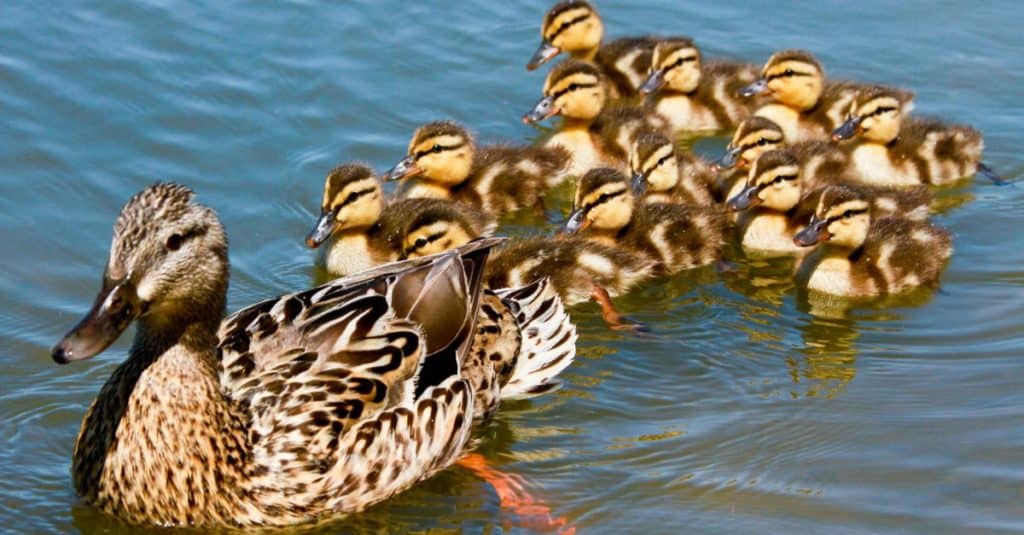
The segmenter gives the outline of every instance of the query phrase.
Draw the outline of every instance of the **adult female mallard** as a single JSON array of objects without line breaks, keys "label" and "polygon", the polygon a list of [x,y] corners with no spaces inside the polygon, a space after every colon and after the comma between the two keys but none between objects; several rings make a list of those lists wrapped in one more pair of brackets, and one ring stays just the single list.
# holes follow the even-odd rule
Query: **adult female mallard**
[{"label": "adult female mallard", "polygon": [[557,299],[543,283],[499,296],[533,321],[512,361],[474,358],[484,344],[510,341],[481,338],[476,328],[484,263],[496,239],[477,241],[454,252],[380,267],[315,288],[271,299],[243,309],[223,321],[229,270],[226,235],[214,211],[193,201],[193,191],[176,184],[156,184],[130,198],[118,217],[100,292],[90,312],[52,350],[53,359],[62,364],[91,357],[107,349],[134,320],[139,323],[128,358],[112,374],[85,415],[72,458],[73,485],[86,502],[130,522],[168,526],[286,525],[326,515],[359,511],[405,489],[455,462],[467,447],[476,416],[491,409],[478,406],[482,391],[497,389],[499,396],[549,390],[555,374],[574,357],[575,332]]}]

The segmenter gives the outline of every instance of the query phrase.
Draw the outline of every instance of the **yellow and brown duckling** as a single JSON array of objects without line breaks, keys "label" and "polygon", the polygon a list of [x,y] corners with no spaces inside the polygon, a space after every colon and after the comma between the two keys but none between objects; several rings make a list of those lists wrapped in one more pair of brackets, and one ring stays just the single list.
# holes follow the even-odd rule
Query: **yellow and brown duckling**
[{"label": "yellow and brown duckling", "polygon": [[[464,244],[474,238],[491,234],[495,225],[494,220],[479,210],[444,199],[402,199],[386,204],[379,180],[369,166],[355,162],[336,167],[326,177],[320,215],[316,224],[305,240],[310,248],[322,247],[317,261],[333,276],[346,276],[401,258],[405,248],[416,245],[400,243],[397,239],[406,225],[415,222],[418,226],[435,230],[442,226],[446,229],[446,236],[460,236],[459,242],[445,242],[450,246],[438,251]],[[422,239],[430,239],[432,235],[426,234]]]},{"label": "yellow and brown duckling", "polygon": [[770,119],[754,115],[740,122],[725,150],[724,154],[713,163],[714,167],[718,172],[713,191],[716,200],[724,202],[733,196],[745,182],[751,165],[765,152],[785,146],[785,135],[781,127]]},{"label": "yellow and brown duckling", "polygon": [[570,60],[561,63],[550,71],[545,82],[543,96],[531,110],[524,115],[523,122],[528,124],[538,122],[554,116],[561,116],[563,121],[559,128],[544,144],[549,147],[560,147],[569,152],[572,161],[568,173],[579,177],[588,170],[598,167],[618,167],[624,169],[633,138],[641,130],[653,129],[662,130],[665,125],[664,119],[640,108],[623,105],[606,106],[608,98],[600,69],[587,62]]},{"label": "yellow and brown duckling", "polygon": [[591,3],[581,0],[566,0],[556,4],[545,15],[541,28],[542,42],[527,64],[527,70],[534,70],[563,52],[568,53],[572,59],[591,62],[598,66],[608,76],[601,81],[607,85],[612,97],[635,95],[649,69],[652,53],[658,39],[651,37],[629,37],[602,44],[604,26],[599,14]]},{"label": "yellow and brown duckling", "polygon": [[467,204],[491,214],[497,215],[527,207],[538,206],[546,189],[563,180],[570,155],[560,147],[537,147],[494,145],[477,147],[473,136],[463,125],[450,121],[439,121],[426,124],[418,128],[411,139],[406,157],[385,174],[387,181],[415,177],[415,181],[403,189],[401,195],[406,198],[444,198]]},{"label": "yellow and brown duckling", "polygon": [[711,163],[691,153],[677,150],[669,137],[658,131],[648,130],[638,134],[635,138],[630,152],[629,165],[632,175],[631,184],[636,194],[643,198],[646,203],[663,203],[706,206],[714,204],[712,189],[716,176]]},{"label": "yellow and brown duckling", "polygon": [[794,241],[798,246],[805,247],[822,244],[804,258],[797,271],[797,281],[811,290],[845,297],[865,297],[899,293],[921,286],[937,287],[943,270],[952,253],[952,241],[949,233],[928,223],[897,217],[872,218],[871,202],[858,189],[834,184],[823,191],[814,215],[805,228],[796,234]]},{"label": "yellow and brown duckling", "polygon": [[758,78],[758,68],[752,64],[724,61],[704,62],[699,49],[690,38],[673,38],[659,41],[654,50],[649,75],[639,89],[640,94],[650,95],[646,103],[668,121],[669,128],[674,132],[703,131],[735,128],[739,122],[751,115],[760,104],[760,99],[745,98],[740,95],[742,90]]},{"label": "yellow and brown duckling", "polygon": [[[820,61],[807,51],[799,50],[783,50],[772,55],[763,67],[760,78],[742,90],[742,96],[769,95],[772,101],[758,108],[755,114],[771,119],[783,129],[786,139],[791,143],[812,139],[828,140],[833,130],[843,123],[854,96],[865,85],[843,81],[826,81],[824,69]],[[913,100],[913,94],[900,90],[894,90],[905,94],[905,111],[909,113]]]},{"label": "yellow and brown duckling", "polygon": [[[803,250],[793,242],[794,235],[804,228],[816,208],[822,193],[829,182],[842,182],[842,175],[822,176],[810,179],[805,176],[806,163],[793,148],[765,152],[751,167],[744,189],[731,197],[727,204],[730,209],[741,212],[738,224],[742,246],[746,249],[778,253],[795,253]],[[847,188],[858,193],[870,206],[872,218],[896,216],[919,221],[927,220],[933,196],[927,187],[905,188],[890,188],[847,183]]]},{"label": "yellow and brown duckling", "polygon": [[74,486],[85,502],[132,524],[216,528],[222,526],[280,526],[359,511],[403,491],[455,463],[470,446],[477,415],[494,409],[478,405],[483,390],[498,391],[494,403],[507,393],[512,397],[550,390],[551,369],[562,370],[573,358],[575,331],[549,286],[512,290],[498,296],[537,322],[519,331],[526,335],[511,361],[473,358],[479,337],[476,328],[484,264],[497,239],[479,240],[454,252],[384,266],[319,287],[263,301],[225,318],[229,269],[227,236],[214,210],[194,202],[191,190],[175,184],[156,184],[131,198],[118,216],[99,294],[88,314],[51,349],[57,363],[85,360],[103,352],[135,321],[139,324],[126,360],[115,369],[84,416],[71,461]]},{"label": "yellow and brown duckling", "polygon": [[672,273],[713,263],[720,259],[723,239],[727,223],[723,214],[713,208],[667,204],[645,204],[634,195],[624,175],[615,169],[601,168],[590,171],[580,180],[575,197],[573,212],[565,226],[568,233],[578,233],[587,238],[613,247],[617,246],[647,257],[657,262],[661,273]]},{"label": "yellow and brown duckling", "polygon": [[946,185],[966,177],[979,173],[998,183],[1002,181],[992,170],[982,163],[983,139],[978,131],[968,126],[950,124],[931,119],[904,118],[908,95],[881,85],[859,91],[851,105],[847,120],[833,132],[832,137],[837,141],[852,139],[857,140],[850,150],[853,165],[860,179],[866,182],[890,185],[923,184]]}]

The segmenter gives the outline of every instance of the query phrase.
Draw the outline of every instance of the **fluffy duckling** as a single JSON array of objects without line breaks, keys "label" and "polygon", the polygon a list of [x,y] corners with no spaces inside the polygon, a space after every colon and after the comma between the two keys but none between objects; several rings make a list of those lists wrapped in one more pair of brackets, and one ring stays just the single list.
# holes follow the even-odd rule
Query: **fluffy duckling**
[{"label": "fluffy duckling", "polygon": [[742,89],[755,81],[758,75],[757,67],[751,64],[723,61],[704,63],[699,49],[690,38],[673,38],[658,42],[654,50],[649,75],[639,89],[640,94],[650,95],[646,103],[667,120],[672,132],[719,130],[735,128],[739,122],[752,114],[760,103],[756,100],[739,96]]},{"label": "fluffy duckling", "polygon": [[[842,180],[842,174],[808,179],[804,170],[807,166],[794,149],[782,149],[765,152],[751,167],[744,189],[731,197],[727,204],[730,209],[742,212],[738,222],[742,246],[747,249],[770,252],[795,253],[802,249],[793,242],[794,235],[803,228],[813,213],[826,184],[830,181],[836,182]],[[933,196],[926,186],[904,189],[849,184],[845,185],[868,202],[873,218],[896,216],[917,220],[927,220]]]},{"label": "fluffy duckling", "polygon": [[546,13],[541,28],[542,42],[527,64],[527,70],[534,70],[563,52],[567,52],[573,59],[592,62],[599,66],[607,76],[605,81],[613,97],[635,95],[649,69],[652,53],[658,39],[650,37],[623,38],[602,45],[604,26],[599,14],[591,3],[581,0],[567,0],[558,3]]},{"label": "fluffy duckling", "polygon": [[969,126],[947,124],[936,120],[904,118],[908,94],[882,86],[875,86],[859,91],[851,104],[848,119],[832,133],[832,138],[837,141],[856,138],[859,142],[852,148],[852,162],[861,180],[868,182],[889,185],[924,184],[945,185],[979,172],[997,182],[1001,181],[981,160],[983,141],[981,134]]},{"label": "fluffy duckling", "polygon": [[538,122],[554,116],[562,116],[563,124],[544,144],[548,147],[561,147],[571,155],[572,161],[568,173],[577,177],[591,169],[604,166],[624,168],[634,135],[642,129],[663,129],[665,125],[664,119],[639,108],[622,105],[606,107],[608,95],[603,82],[604,78],[598,67],[586,62],[570,60],[559,64],[548,73],[544,88],[544,95],[532,109],[524,115],[523,122],[527,124]]},{"label": "fluffy duckling", "polygon": [[714,203],[711,189],[716,179],[712,164],[688,152],[677,151],[669,137],[657,131],[649,130],[636,135],[631,148],[629,162],[634,193],[640,196],[647,204],[662,203],[709,206]]},{"label": "fluffy duckling", "polygon": [[117,220],[100,292],[88,314],[51,349],[52,359],[61,364],[88,359],[106,350],[135,320],[139,324],[126,360],[115,369],[85,414],[73,451],[72,474],[75,488],[86,503],[130,523],[218,530],[227,527],[285,526],[365,510],[454,464],[470,448],[477,415],[494,409],[478,405],[483,390],[497,391],[492,401],[550,390],[548,382],[573,359],[576,334],[557,297],[541,285],[498,294],[530,324],[522,325],[519,351],[499,352],[497,361],[474,358],[483,266],[497,239],[482,240],[445,255],[391,264],[325,285],[259,302],[225,318],[229,272],[227,236],[214,210],[193,201],[191,190],[175,184],[156,184],[128,200]]},{"label": "fluffy duckling", "polygon": [[[864,85],[842,81],[826,81],[823,66],[811,53],[801,50],[785,50],[773,54],[763,67],[760,79],[743,89],[741,93],[744,97],[767,94],[771,96],[772,101],[759,108],[755,113],[773,120],[784,130],[786,139],[791,143],[814,139],[827,140],[834,129],[841,125],[856,93]],[[909,114],[914,95],[903,91],[906,97],[905,112]]]},{"label": "fluffy duckling", "polygon": [[638,200],[632,193],[624,176],[615,169],[601,168],[590,171],[580,180],[574,202],[574,210],[566,225],[567,233],[579,233],[589,239],[611,246],[618,246],[658,261],[660,273],[672,273],[712,263],[720,258],[726,219],[716,210],[703,207],[662,204],[647,205]]},{"label": "fluffy duckling", "polygon": [[322,246],[317,262],[334,276],[343,276],[359,272],[400,258],[405,245],[396,240],[403,227],[413,221],[425,228],[451,225],[453,229],[448,235],[460,237],[458,242],[444,242],[451,248],[492,232],[496,223],[485,214],[472,208],[443,199],[409,199],[397,200],[386,206],[380,183],[369,166],[357,162],[338,166],[327,175],[321,206],[321,215],[306,239],[306,244],[313,249]]},{"label": "fluffy duckling", "polygon": [[952,253],[952,241],[949,233],[930,224],[897,217],[871,218],[871,202],[855,188],[834,184],[823,191],[814,215],[804,229],[796,234],[793,242],[802,247],[823,244],[804,258],[797,271],[797,281],[810,289],[829,294],[850,297],[865,297],[899,293],[920,286],[937,286],[943,269]]},{"label": "fluffy duckling", "polygon": [[416,130],[409,145],[407,156],[386,173],[385,180],[398,180],[410,177],[418,177],[416,181],[402,191],[402,196],[408,198],[444,198],[467,204],[491,214],[499,214],[539,204],[545,189],[563,180],[570,154],[558,147],[518,147],[497,145],[477,147],[472,135],[463,125],[449,121],[427,123]]},{"label": "fluffy duckling", "polygon": [[735,195],[744,184],[751,164],[767,151],[783,147],[785,143],[785,135],[781,127],[770,119],[754,115],[740,122],[723,155],[713,163],[714,168],[719,171],[713,188],[715,199],[723,202]]}]

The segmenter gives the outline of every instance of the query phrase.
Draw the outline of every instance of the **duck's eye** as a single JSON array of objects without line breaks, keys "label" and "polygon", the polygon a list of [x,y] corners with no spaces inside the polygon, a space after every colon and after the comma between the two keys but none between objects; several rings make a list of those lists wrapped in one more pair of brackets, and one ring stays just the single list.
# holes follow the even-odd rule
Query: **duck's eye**
[{"label": "duck's eye", "polygon": [[797,73],[791,69],[786,69],[783,73],[783,75],[789,77],[789,76],[793,76]]},{"label": "duck's eye", "polygon": [[183,241],[183,237],[179,234],[175,233],[170,236],[167,240],[165,246],[168,251],[177,251],[181,246]]},{"label": "duck's eye", "polygon": [[414,243],[414,246],[417,250],[426,246],[428,242],[426,238],[420,237],[422,238],[417,238]]},{"label": "duck's eye", "polygon": [[434,152],[439,152],[442,150],[442,146],[439,144],[435,144],[432,148],[431,150]]},{"label": "duck's eye", "polygon": [[763,146],[765,145],[770,141],[766,138],[761,138],[757,141],[756,145],[759,146]]},{"label": "duck's eye", "polygon": [[843,213],[843,217],[846,218],[850,217],[854,215],[854,211],[852,210],[848,210]]},{"label": "duck's eye", "polygon": [[574,91],[579,89],[580,87],[581,86],[577,83],[573,83],[569,85],[567,89],[570,91]]}]

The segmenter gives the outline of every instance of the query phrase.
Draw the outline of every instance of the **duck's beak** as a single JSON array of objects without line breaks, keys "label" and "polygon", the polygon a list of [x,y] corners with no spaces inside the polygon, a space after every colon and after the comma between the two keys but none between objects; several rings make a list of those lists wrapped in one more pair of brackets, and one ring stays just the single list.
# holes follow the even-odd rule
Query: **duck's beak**
[{"label": "duck's beak", "polygon": [[549,61],[562,51],[547,40],[543,40],[529,61],[526,66],[527,70],[534,70],[545,63]]},{"label": "duck's beak", "polygon": [[642,95],[650,94],[660,89],[664,83],[664,70],[658,69],[654,69],[637,90]]},{"label": "duck's beak", "polygon": [[794,242],[797,246],[804,247],[812,246],[822,241],[828,240],[831,236],[827,229],[828,223],[828,219],[820,219],[815,216],[811,218],[807,227],[802,230],[794,236]]},{"label": "duck's beak", "polygon": [[743,190],[727,201],[727,208],[733,211],[742,211],[761,204],[762,200],[758,195],[761,189],[758,185],[747,186],[744,190]]},{"label": "duck's beak", "polygon": [[323,244],[330,236],[337,225],[336,216],[336,211],[332,210],[323,210],[314,227],[307,236],[305,241],[308,248],[316,248]]},{"label": "duck's beak", "polygon": [[127,281],[114,281],[106,280],[89,313],[51,349],[51,355],[54,361],[60,364],[91,358],[110,346],[140,313],[142,308],[134,284]]},{"label": "duck's beak", "polygon": [[550,96],[545,96],[539,100],[533,108],[523,116],[522,120],[524,124],[529,124],[541,121],[558,114],[558,110],[554,105],[554,99]]},{"label": "duck's beak", "polygon": [[860,126],[862,121],[862,117],[849,117],[845,122],[833,131],[831,137],[833,141],[839,141],[851,139],[858,135],[860,132]]},{"label": "duck's beak", "polygon": [[564,225],[563,230],[564,234],[574,234],[582,231],[590,226],[590,221],[586,219],[584,210],[582,208],[574,211]]},{"label": "duck's beak", "polygon": [[757,80],[741,89],[740,96],[746,98],[767,93],[770,92],[767,81],[763,78]]},{"label": "duck's beak", "polygon": [[728,149],[721,157],[713,162],[713,166],[715,170],[730,169],[736,166],[738,162],[738,158],[742,151],[743,150],[739,147]]},{"label": "duck's beak", "polygon": [[647,187],[647,182],[646,178],[643,174],[638,172],[633,174],[631,181],[631,187],[634,194],[639,197],[643,197],[645,195]]},{"label": "duck's beak", "polygon": [[394,181],[420,174],[422,171],[416,164],[414,156],[410,155],[403,159],[385,173],[384,178],[387,181]]}]

